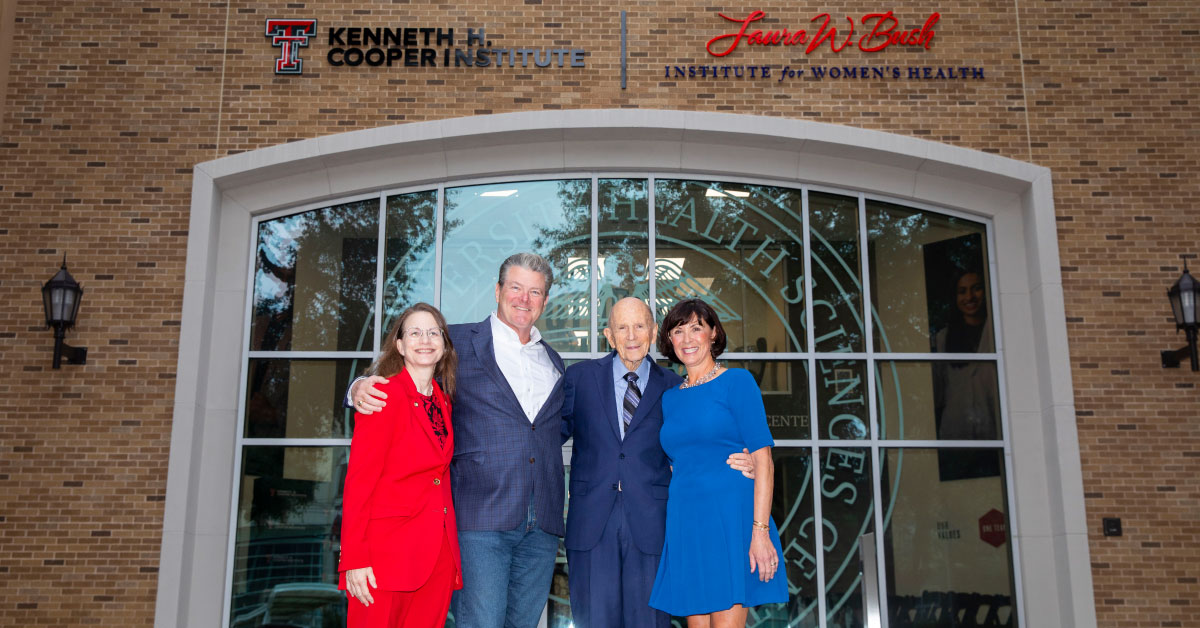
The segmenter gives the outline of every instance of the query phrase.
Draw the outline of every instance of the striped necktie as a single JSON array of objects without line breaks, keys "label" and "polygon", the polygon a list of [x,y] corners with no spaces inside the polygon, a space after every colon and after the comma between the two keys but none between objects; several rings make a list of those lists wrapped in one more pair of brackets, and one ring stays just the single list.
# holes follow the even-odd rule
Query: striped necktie
[{"label": "striped necktie", "polygon": [[626,435],[629,429],[632,418],[641,398],[641,393],[636,384],[638,377],[637,372],[629,372],[623,377],[627,382],[627,386],[623,400],[623,407],[622,418],[623,424],[622,439]]}]

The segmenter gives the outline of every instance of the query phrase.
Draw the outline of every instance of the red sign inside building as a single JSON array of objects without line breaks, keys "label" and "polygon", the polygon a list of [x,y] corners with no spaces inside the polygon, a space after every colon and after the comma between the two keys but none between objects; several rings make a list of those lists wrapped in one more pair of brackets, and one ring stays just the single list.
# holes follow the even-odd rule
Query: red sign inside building
[{"label": "red sign inside building", "polygon": [[993,509],[983,515],[979,520],[979,530],[981,540],[995,547],[999,547],[1005,543],[1007,538],[1007,532],[1004,514],[996,509]]}]

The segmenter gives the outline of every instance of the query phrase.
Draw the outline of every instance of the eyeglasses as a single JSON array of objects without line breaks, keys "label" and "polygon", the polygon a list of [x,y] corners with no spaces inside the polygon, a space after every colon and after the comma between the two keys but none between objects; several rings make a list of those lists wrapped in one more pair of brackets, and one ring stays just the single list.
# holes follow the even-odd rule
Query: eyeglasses
[{"label": "eyeglasses", "polygon": [[403,338],[409,341],[416,341],[423,337],[427,337],[433,340],[441,340],[443,336],[443,331],[439,328],[422,329],[416,328],[412,328],[402,333]]}]

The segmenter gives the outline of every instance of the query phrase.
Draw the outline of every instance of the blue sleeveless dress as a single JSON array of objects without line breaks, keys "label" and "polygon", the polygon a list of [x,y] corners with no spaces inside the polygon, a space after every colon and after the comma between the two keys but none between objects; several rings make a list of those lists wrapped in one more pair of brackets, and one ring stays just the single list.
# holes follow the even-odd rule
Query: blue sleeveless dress
[{"label": "blue sleeveless dress", "polygon": [[748,555],[752,531],[754,482],[725,464],[730,453],[748,448],[751,452],[773,444],[760,391],[751,374],[743,369],[729,369],[713,380],[693,388],[668,390],[662,397],[664,423],[660,433],[661,445],[672,461],[673,471],[668,498],[665,542],[649,605],[676,616],[703,614],[729,609],[736,603],[747,607],[788,601],[786,570],[782,568],[783,553],[775,523],[770,521],[770,536],[782,565],[770,582],[760,582],[758,573],[751,573]]}]

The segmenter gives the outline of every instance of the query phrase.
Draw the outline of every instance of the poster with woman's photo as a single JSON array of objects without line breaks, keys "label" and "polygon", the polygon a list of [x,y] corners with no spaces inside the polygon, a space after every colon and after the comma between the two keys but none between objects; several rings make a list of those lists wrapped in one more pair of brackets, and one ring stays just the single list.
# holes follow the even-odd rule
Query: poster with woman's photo
[{"label": "poster with woman's photo", "polygon": [[[995,345],[988,288],[986,262],[982,233],[962,236],[927,244],[923,247],[931,352],[962,354],[995,353]],[[934,410],[938,440],[997,440],[1001,438],[996,364],[993,360],[949,361],[937,360],[932,363]],[[1000,457],[973,449],[939,449],[939,479],[946,481],[1000,475]]]}]

